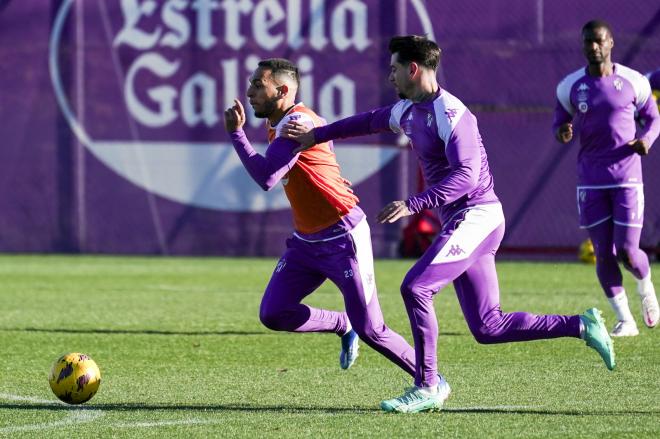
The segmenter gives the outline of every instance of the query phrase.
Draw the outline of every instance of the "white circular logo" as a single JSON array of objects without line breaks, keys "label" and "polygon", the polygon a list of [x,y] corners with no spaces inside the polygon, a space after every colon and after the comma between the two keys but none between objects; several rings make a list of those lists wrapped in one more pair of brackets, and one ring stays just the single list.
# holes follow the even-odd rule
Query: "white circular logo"
[{"label": "white circular logo", "polygon": [[[207,49],[220,41],[241,54],[241,45],[251,38],[265,51],[284,45],[293,52],[301,43],[295,37],[302,27],[301,12],[279,15],[285,9],[277,2],[242,2],[243,6],[250,4],[252,10],[229,10],[237,5],[223,5],[225,15],[237,17],[252,13],[253,35],[241,35],[236,23],[227,18],[223,29],[214,34],[209,17],[219,9],[210,2],[197,2],[193,5],[178,1],[126,0],[119,2],[123,21],[121,29],[113,35],[108,5],[100,1],[98,23],[104,28],[108,49],[107,56],[116,71],[106,73],[117,77],[117,94],[122,96],[124,107],[112,109],[113,122],[127,126],[127,135],[96,136],[88,127],[90,116],[83,117],[77,101],[74,110],[63,82],[59,54],[64,26],[75,3],[77,21],[91,16],[81,10],[92,5],[84,1],[65,0],[56,15],[49,47],[49,70],[59,107],[76,137],[92,154],[120,176],[151,193],[188,205],[217,210],[255,212],[287,208],[289,204],[281,184],[266,194],[251,180],[228,141],[162,140],[168,124],[177,123],[213,131],[214,137],[228,139],[222,127],[221,111],[216,108],[216,83],[214,77],[201,71],[193,72],[179,89],[166,83],[180,68],[182,55],[173,61],[171,55],[184,44],[195,44],[195,48]],[[367,34],[367,7],[361,1],[339,2],[326,18],[312,13],[308,22],[310,29],[309,44],[321,48],[331,45],[342,50],[349,48],[362,51],[371,44]],[[372,144],[342,142],[336,153],[344,175],[355,184],[360,183],[391,161],[398,153],[397,148],[379,147]],[[320,85],[311,86],[312,75],[303,76],[300,94],[319,88],[317,109],[322,117],[337,119],[355,113],[355,82],[340,71]],[[242,66],[234,59],[217,60],[224,82],[224,105],[236,96],[240,87],[240,69],[253,69],[259,57],[247,55]],[[433,29],[423,1],[413,0],[412,4],[427,35],[433,39]],[[272,20],[286,20],[287,35],[266,34]],[[117,51],[124,46],[135,56],[129,68],[124,68]],[[313,69],[313,58],[302,55],[298,61],[302,73]],[[139,134],[144,127],[152,132],[162,129],[164,133],[146,140]],[[325,35],[324,25],[313,20],[331,21],[331,35]],[[166,84],[154,85],[142,77],[161,79]],[[255,149],[263,153],[267,144],[254,142]],[[197,14],[194,25],[184,20],[192,13]],[[251,118],[252,128],[264,121]],[[84,47],[78,51],[84,57]],[[141,20],[147,24],[140,28]]]}]

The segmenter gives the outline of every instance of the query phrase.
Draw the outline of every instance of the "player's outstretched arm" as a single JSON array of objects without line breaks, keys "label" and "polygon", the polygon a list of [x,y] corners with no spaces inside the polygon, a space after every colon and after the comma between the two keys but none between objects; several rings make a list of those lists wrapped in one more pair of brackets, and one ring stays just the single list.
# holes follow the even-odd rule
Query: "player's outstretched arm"
[{"label": "player's outstretched arm", "polygon": [[[355,137],[372,134],[385,131],[392,131],[390,124],[391,112],[394,105],[380,108],[348,117],[327,125],[314,128],[311,136],[303,133],[304,129],[298,125],[285,126],[282,133],[290,132],[292,136],[302,136],[306,143],[300,150],[308,149],[315,144],[322,143],[337,139]],[[288,138],[295,138],[291,137],[284,135]]]},{"label": "player's outstretched arm", "polygon": [[298,121],[292,120],[283,126],[280,132],[280,136],[296,141],[301,145],[292,152],[298,153],[309,149],[316,144],[313,127],[307,125]]}]

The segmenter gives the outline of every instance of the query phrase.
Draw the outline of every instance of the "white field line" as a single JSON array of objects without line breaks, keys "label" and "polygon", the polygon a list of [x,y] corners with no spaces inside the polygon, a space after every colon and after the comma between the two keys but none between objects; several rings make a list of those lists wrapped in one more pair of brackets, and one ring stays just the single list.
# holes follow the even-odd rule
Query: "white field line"
[{"label": "white field line", "polygon": [[[102,410],[95,409],[91,410],[85,409],[73,409],[68,412],[68,417],[62,420],[46,423],[4,427],[0,427],[0,433],[11,433],[23,431],[28,431],[43,430],[75,424],[87,423],[96,420],[105,414]],[[197,419],[187,419],[185,420],[170,420],[137,422],[120,422],[108,425],[112,428],[156,428],[165,426],[188,425],[199,425],[220,424],[222,421]],[[443,411],[452,412],[475,410],[499,410],[503,411],[512,410],[525,410],[540,409],[541,406],[517,405],[497,405],[495,406],[483,406],[461,407],[450,406],[443,409]],[[0,400],[21,401],[41,404],[58,405],[67,405],[59,401],[49,400],[3,393],[0,393]]]},{"label": "white field line", "polygon": [[[32,431],[49,429],[76,424],[86,423],[91,422],[105,414],[100,410],[73,409],[67,412],[68,416],[61,420],[45,423],[3,427],[0,427],[0,433],[13,433],[25,431]],[[33,403],[53,405],[64,405],[63,402],[22,396],[10,394],[0,393],[0,399],[4,400],[29,402]]]},{"label": "white field line", "polygon": [[12,433],[24,431],[28,431],[43,430],[66,426],[91,422],[105,414],[99,410],[74,410],[69,413],[69,416],[62,420],[46,423],[4,427],[0,427],[0,433]]},{"label": "white field line", "polygon": [[[25,431],[33,431],[49,429],[71,425],[91,422],[103,416],[104,411],[96,409],[71,409],[67,414],[68,416],[64,419],[47,423],[31,424],[16,426],[0,427],[0,433],[13,433]],[[221,421],[194,419],[186,420],[169,420],[141,422],[120,422],[109,425],[110,427],[119,428],[154,428],[166,426],[185,425],[219,424]],[[60,405],[69,406],[58,400],[49,400],[10,394],[0,393],[0,400],[27,402],[31,403],[52,405],[56,406]]]},{"label": "white field line", "polygon": [[144,422],[122,423],[116,423],[111,426],[117,428],[149,428],[166,426],[187,425],[217,424],[221,424],[221,421],[208,420],[194,419],[190,419],[186,420],[169,420]]},{"label": "white field line", "polygon": [[67,405],[59,400],[50,400],[35,398],[3,393],[0,393],[0,399],[3,400],[16,401],[20,401],[36,403],[42,404],[61,405]]},{"label": "white field line", "polygon": [[[91,422],[105,414],[100,410],[78,409],[73,409],[67,412],[67,417],[61,420],[45,423],[20,425],[16,426],[0,427],[0,433],[12,433],[26,431],[44,430],[71,425]],[[3,400],[27,402],[39,404],[44,404],[56,406],[66,404],[57,400],[49,400],[10,394],[0,393],[0,399]]]}]

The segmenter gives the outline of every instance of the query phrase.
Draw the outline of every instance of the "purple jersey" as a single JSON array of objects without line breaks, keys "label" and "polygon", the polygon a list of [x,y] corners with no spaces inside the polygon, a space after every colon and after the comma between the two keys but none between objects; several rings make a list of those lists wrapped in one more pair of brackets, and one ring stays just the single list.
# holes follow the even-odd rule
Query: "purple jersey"
[{"label": "purple jersey", "polygon": [[651,87],[653,95],[656,101],[659,111],[660,109],[660,69],[658,69],[652,72],[651,72],[646,75]]},{"label": "purple jersey", "polygon": [[[660,132],[660,115],[651,94],[649,82],[642,74],[620,64],[614,64],[613,74],[605,77],[595,77],[589,75],[586,68],[582,68],[566,76],[557,86],[557,101],[553,126],[555,132],[563,123],[572,122],[574,135],[579,135],[581,147],[578,156],[578,178],[580,186],[616,186],[642,183],[641,159],[627,143],[637,138],[643,139],[652,145]],[[637,133],[636,117],[642,122],[641,130]]]},{"label": "purple jersey", "polygon": [[647,74],[647,78],[653,91],[660,91],[660,69],[658,69],[654,71]]},{"label": "purple jersey", "polygon": [[412,147],[417,155],[428,187],[426,191],[408,198],[407,204],[412,213],[416,213],[425,209],[440,208],[441,221],[445,222],[457,212],[471,206],[497,202],[486,154],[478,129],[476,118],[461,101],[446,91],[439,89],[435,99],[415,104],[409,100],[402,100],[393,105],[353,116],[323,127],[314,128],[315,138],[318,143],[338,138],[351,137],[385,131],[402,132],[409,138]]}]

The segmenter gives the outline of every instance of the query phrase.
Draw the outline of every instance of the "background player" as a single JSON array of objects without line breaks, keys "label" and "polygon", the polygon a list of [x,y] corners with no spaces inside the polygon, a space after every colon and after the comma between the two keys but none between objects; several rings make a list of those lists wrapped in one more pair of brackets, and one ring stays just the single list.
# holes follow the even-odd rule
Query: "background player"
[{"label": "background player", "polygon": [[660,111],[660,69],[656,70],[648,73],[646,76],[649,81],[652,91],[653,96],[658,106]]},{"label": "background player", "polygon": [[401,291],[411,325],[416,355],[416,372],[413,386],[399,397],[383,401],[380,406],[386,411],[415,412],[439,409],[449,395],[449,388],[437,373],[437,348],[438,326],[433,301],[435,294],[452,281],[468,326],[479,343],[498,343],[562,337],[583,337],[588,345],[597,349],[609,369],[614,368],[614,350],[597,309],[591,309],[581,316],[537,315],[523,312],[505,313],[501,310],[495,262],[495,255],[504,234],[504,217],[501,205],[493,189],[493,180],[475,117],[460,100],[438,86],[436,75],[441,50],[434,42],[419,36],[392,37],[389,46],[391,61],[389,78],[402,100],[393,105],[353,116],[313,130],[293,121],[282,132],[301,141],[302,148],[334,139],[364,135],[385,131],[403,132],[408,138],[419,159],[428,189],[407,199],[390,202],[378,215],[378,222],[390,223],[424,209],[439,208],[443,226],[438,237],[406,275],[401,286]]},{"label": "background player", "polygon": [[[571,142],[576,132],[580,138],[577,197],[580,226],[588,231],[595,250],[597,277],[618,319],[610,334],[614,336],[635,336],[639,332],[629,307],[621,272],[617,260],[635,277],[641,302],[644,322],[649,327],[657,326],[660,315],[656,294],[652,283],[648,257],[639,247],[643,222],[644,200],[642,177],[641,156],[646,155],[660,132],[660,118],[647,78],[628,67],[611,62],[611,53],[614,43],[611,28],[605,21],[593,20],[585,24],[582,29],[583,53],[589,65],[566,76],[557,86],[557,102],[553,126],[556,138],[563,143]],[[642,122],[640,131],[636,134],[636,113]]]},{"label": "background player", "polygon": [[[385,325],[377,297],[369,226],[363,212],[357,205],[358,199],[340,173],[331,142],[323,143],[313,150],[300,153],[293,152],[299,145],[294,141],[280,137],[280,128],[289,121],[296,120],[310,126],[320,126],[326,122],[295,99],[299,84],[299,71],[290,61],[283,59],[268,59],[260,62],[251,77],[247,95],[257,117],[268,118],[268,147],[263,157],[254,150],[242,128],[247,117],[239,100],[225,111],[225,127],[231,138],[234,148],[251,177],[266,191],[281,181],[291,205],[295,231],[286,244],[287,248],[277,265],[264,294],[260,310],[260,319],[265,326],[273,330],[301,332],[333,332],[342,336],[340,363],[345,370],[351,366],[358,354],[357,333],[362,340],[410,374],[414,375],[414,350],[403,338]],[[319,287],[327,278],[335,283],[343,295],[346,313],[308,307],[300,302]]]}]

